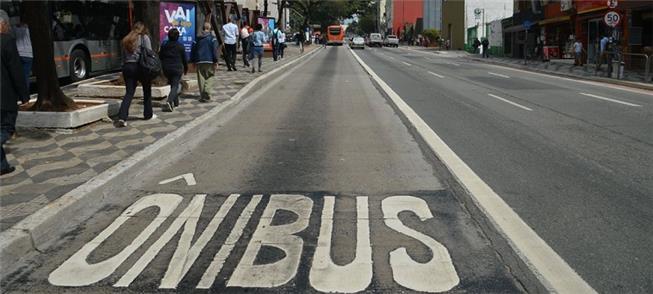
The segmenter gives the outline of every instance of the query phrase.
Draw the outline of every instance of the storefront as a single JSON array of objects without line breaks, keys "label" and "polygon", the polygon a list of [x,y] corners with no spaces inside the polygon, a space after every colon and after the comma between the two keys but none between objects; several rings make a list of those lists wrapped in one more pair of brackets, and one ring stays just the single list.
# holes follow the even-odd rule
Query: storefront
[{"label": "storefront", "polygon": [[544,20],[538,22],[540,29],[540,39],[543,43],[543,54],[545,59],[553,59],[574,58],[573,49],[573,45],[575,37],[575,27],[570,14],[571,10],[565,5],[561,5],[561,2],[549,2],[544,8]]}]

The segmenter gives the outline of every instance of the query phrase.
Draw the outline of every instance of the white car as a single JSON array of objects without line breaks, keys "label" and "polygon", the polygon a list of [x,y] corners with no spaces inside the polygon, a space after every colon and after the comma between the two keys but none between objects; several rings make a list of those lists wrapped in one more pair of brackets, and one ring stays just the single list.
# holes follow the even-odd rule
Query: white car
[{"label": "white car", "polygon": [[365,47],[365,42],[364,38],[360,37],[354,37],[351,43],[350,44],[350,48],[353,49],[357,48],[364,49]]},{"label": "white car", "polygon": [[380,33],[371,33],[369,36],[369,45],[370,47],[375,46],[382,47],[383,45],[383,39]]},{"label": "white car", "polygon": [[398,47],[399,45],[399,40],[396,35],[388,35],[384,41],[384,46],[389,47]]}]

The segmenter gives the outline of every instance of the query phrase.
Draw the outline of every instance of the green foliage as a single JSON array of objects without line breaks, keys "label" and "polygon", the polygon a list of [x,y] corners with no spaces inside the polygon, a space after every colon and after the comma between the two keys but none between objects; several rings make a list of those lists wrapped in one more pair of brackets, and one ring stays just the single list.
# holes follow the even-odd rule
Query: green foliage
[{"label": "green foliage", "polygon": [[440,37],[440,32],[436,29],[425,29],[421,34],[432,42],[436,42]]},{"label": "green foliage", "polygon": [[363,34],[376,33],[377,31],[376,24],[376,20],[373,14],[366,14],[365,15],[359,16],[359,30],[358,34]]},{"label": "green foliage", "polygon": [[311,24],[319,24],[323,27],[340,22],[345,19],[350,17],[355,14],[358,14],[370,11],[372,0],[287,0],[287,4],[290,9],[295,11],[290,15],[297,21],[303,20],[303,25],[305,26]]}]

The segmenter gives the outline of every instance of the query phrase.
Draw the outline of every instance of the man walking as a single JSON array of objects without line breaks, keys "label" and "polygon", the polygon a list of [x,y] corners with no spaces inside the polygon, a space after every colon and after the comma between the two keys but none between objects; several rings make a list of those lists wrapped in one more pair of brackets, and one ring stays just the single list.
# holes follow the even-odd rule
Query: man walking
[{"label": "man walking", "polygon": [[284,50],[286,46],[285,43],[286,35],[284,31],[283,30],[279,30],[279,35],[278,39],[279,43],[279,58],[284,58]]},{"label": "man walking", "polygon": [[208,92],[209,86],[209,79],[214,76],[218,63],[218,44],[216,39],[213,35],[211,25],[209,22],[203,24],[203,31],[195,43],[192,48],[191,57],[193,63],[195,63],[198,77],[198,82],[200,93],[200,102],[208,102],[211,98]]},{"label": "man walking", "polygon": [[0,175],[8,174],[16,169],[7,162],[4,145],[15,131],[15,125],[18,113],[18,107],[17,103],[19,100],[23,103],[29,102],[29,94],[18,52],[15,39],[9,33],[10,27],[8,14],[4,10],[0,10],[0,60],[1,74],[0,119],[1,123],[0,128],[0,137],[1,141],[0,146]]},{"label": "man walking", "polygon": [[474,54],[478,54],[479,53],[478,50],[481,44],[481,43],[478,38],[474,38],[476,39],[473,42]]},{"label": "man walking", "polygon": [[237,25],[233,23],[233,19],[230,18],[228,23],[222,26],[224,37],[224,41],[226,54],[225,58],[228,69],[228,71],[236,71],[236,64],[235,66],[237,51],[237,43],[239,35],[239,30]]},{"label": "man walking", "polygon": [[598,61],[597,71],[600,71],[603,63],[607,61],[608,53],[607,49],[609,41],[609,37],[605,36],[600,40],[599,56]]},{"label": "man walking", "polygon": [[583,64],[582,58],[583,46],[582,42],[577,38],[574,44],[573,45],[575,58],[575,62],[574,65],[577,66],[582,66]]},{"label": "man walking", "polygon": [[248,67],[250,66],[249,61],[249,53],[250,37],[250,33],[249,31],[250,27],[249,27],[246,22],[240,32],[241,43],[242,55],[244,67]]},{"label": "man walking", "polygon": [[273,30],[272,37],[273,58],[274,61],[277,61],[279,59],[280,51],[280,44],[279,40],[280,36],[280,30],[278,27]]}]

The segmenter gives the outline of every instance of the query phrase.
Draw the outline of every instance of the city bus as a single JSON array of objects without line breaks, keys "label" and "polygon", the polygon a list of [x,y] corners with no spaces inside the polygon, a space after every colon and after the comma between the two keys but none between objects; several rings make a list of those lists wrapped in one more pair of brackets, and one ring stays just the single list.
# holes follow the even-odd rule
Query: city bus
[{"label": "city bus", "polygon": [[343,45],[345,36],[345,31],[341,25],[332,25],[327,27],[327,44],[330,45],[339,45],[337,46]]},{"label": "city bus", "polygon": [[[129,10],[127,1],[85,0],[77,0],[73,1],[49,1],[49,13],[52,25],[52,33],[54,44],[54,56],[58,77],[63,78],[70,78],[73,82],[88,78],[93,73],[119,69],[121,65],[121,48],[120,41],[129,31]],[[21,1],[14,0],[10,1],[2,0],[0,4],[0,8],[4,10],[9,14],[12,25],[19,23],[21,15],[20,11]]]}]

